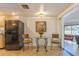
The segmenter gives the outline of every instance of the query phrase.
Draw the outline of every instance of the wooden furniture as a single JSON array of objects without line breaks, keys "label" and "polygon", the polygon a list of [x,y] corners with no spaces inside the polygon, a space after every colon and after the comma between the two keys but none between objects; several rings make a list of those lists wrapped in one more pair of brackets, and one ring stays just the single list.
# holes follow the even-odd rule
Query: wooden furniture
[{"label": "wooden furniture", "polygon": [[5,40],[4,42],[4,37],[3,33],[0,33],[0,48],[4,48],[5,44],[4,45]]},{"label": "wooden furniture", "polygon": [[24,34],[24,23],[18,20],[6,20],[5,23],[5,49],[10,50],[14,50],[21,49],[22,48],[24,44],[23,43],[23,39],[22,34]]},{"label": "wooden furniture", "polygon": [[53,44],[57,44],[59,47],[60,43],[59,34],[52,34],[51,45],[51,50],[53,45]]},{"label": "wooden furniture", "polygon": [[44,46],[46,53],[47,51],[47,45],[48,41],[46,40],[49,38],[36,38],[36,40],[37,50],[36,50],[38,53],[40,46],[39,41],[42,40],[44,40],[45,41]]},{"label": "wooden furniture", "polygon": [[29,37],[29,34],[24,34],[23,36],[24,40],[24,44],[23,51],[25,50],[25,45],[28,45],[28,49],[31,44],[32,50],[33,48],[33,39]]}]

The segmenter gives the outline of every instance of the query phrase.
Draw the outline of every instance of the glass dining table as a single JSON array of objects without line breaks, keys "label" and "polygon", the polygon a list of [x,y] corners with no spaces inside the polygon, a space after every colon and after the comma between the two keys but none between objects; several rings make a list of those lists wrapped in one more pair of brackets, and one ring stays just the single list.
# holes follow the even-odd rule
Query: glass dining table
[{"label": "glass dining table", "polygon": [[36,38],[36,44],[37,50],[35,51],[39,52],[39,48],[41,47],[41,44],[45,44],[43,46],[46,52],[47,52],[47,48],[48,40],[47,39],[49,38],[43,37],[41,38]]}]

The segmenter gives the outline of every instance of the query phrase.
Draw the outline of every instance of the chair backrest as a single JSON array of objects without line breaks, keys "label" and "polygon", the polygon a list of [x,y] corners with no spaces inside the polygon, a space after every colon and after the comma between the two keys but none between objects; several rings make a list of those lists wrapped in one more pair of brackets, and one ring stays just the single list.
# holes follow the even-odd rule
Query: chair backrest
[{"label": "chair backrest", "polygon": [[54,43],[58,43],[58,45],[60,41],[59,38],[59,34],[52,34],[52,39],[50,40]]},{"label": "chair backrest", "polygon": [[59,34],[52,34],[52,38],[59,38]]},{"label": "chair backrest", "polygon": [[29,38],[29,34],[24,34],[24,38]]}]

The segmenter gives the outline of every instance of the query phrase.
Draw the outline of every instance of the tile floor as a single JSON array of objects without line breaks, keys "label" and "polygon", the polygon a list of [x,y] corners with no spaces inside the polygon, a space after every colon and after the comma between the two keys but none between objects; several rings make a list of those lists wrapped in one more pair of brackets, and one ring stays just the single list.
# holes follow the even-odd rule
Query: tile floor
[{"label": "tile floor", "polygon": [[[37,54],[36,49],[37,48],[33,48],[33,50],[30,46],[30,48],[25,47],[25,48],[24,52],[23,49],[19,50],[14,50],[16,51],[11,50],[10,52],[10,50],[0,49],[0,56],[76,56],[76,55],[79,56],[79,54],[78,50],[79,50],[75,44],[71,44],[67,42],[65,42],[64,49],[64,50],[59,48],[58,46],[54,46],[51,51],[49,46],[48,49],[48,50],[47,54],[42,46]],[[73,55],[71,55],[71,54],[72,54]]]},{"label": "tile floor", "polygon": [[63,56],[63,50],[56,48],[52,48],[52,49],[51,51],[49,47],[48,50],[47,54],[43,48],[40,48],[39,52],[37,54],[36,49],[33,49],[33,51],[30,47],[29,49],[25,48],[24,53],[23,50],[10,51],[2,49],[1,51],[0,49],[0,56]]},{"label": "tile floor", "polygon": [[69,52],[71,56],[79,56],[79,49],[76,43],[76,42],[67,41],[67,39],[64,44],[64,49],[68,51]]}]

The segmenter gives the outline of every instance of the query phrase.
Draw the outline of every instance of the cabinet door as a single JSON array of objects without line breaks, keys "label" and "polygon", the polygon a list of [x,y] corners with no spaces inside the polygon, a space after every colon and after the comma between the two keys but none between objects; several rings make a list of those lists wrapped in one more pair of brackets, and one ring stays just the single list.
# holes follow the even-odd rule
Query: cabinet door
[{"label": "cabinet door", "polygon": [[0,48],[4,48],[5,43],[4,45],[4,39],[2,34],[0,34]]},{"label": "cabinet door", "polygon": [[6,44],[8,44],[12,43],[12,35],[10,34],[11,35],[6,35],[5,39],[7,40],[5,40]]}]

